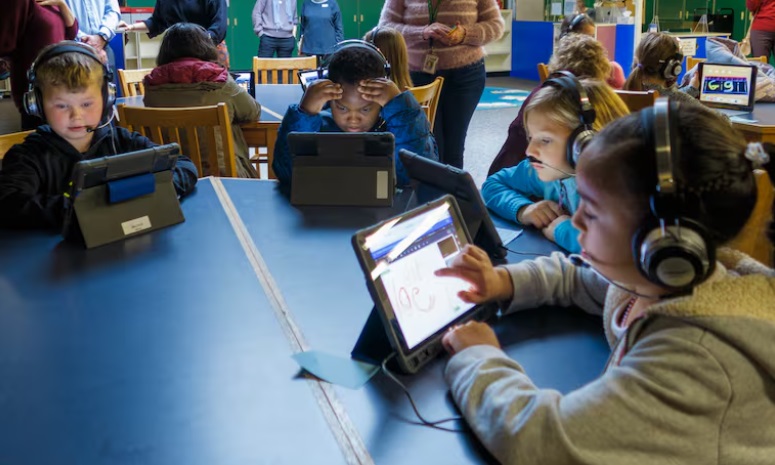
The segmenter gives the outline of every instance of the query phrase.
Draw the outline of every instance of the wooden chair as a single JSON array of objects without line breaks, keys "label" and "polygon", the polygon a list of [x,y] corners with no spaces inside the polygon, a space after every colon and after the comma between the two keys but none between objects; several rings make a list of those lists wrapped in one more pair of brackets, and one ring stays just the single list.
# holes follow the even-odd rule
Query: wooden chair
[{"label": "wooden chair", "polygon": [[773,247],[766,234],[767,229],[772,218],[772,206],[775,199],[775,189],[766,171],[756,169],[754,173],[757,189],[757,200],[751,215],[739,235],[730,242],[729,246],[747,254],[768,266],[773,267]]},{"label": "wooden chair", "polygon": [[121,87],[123,96],[126,97],[131,96],[144,95],[144,91],[143,78],[150,73],[153,69],[140,69],[132,70],[118,69],[118,73],[119,83]]},{"label": "wooden chair", "polygon": [[443,77],[439,76],[431,83],[424,86],[409,87],[408,89],[419,103],[425,112],[429,122],[431,131],[433,130],[435,121],[436,112],[440,98],[440,96],[444,81]]},{"label": "wooden chair", "polygon": [[766,56],[759,56],[755,57],[747,57],[748,61],[759,62],[764,63],[768,63],[768,57]]},{"label": "wooden chair", "polygon": [[[136,131],[159,144],[177,142],[181,147],[182,153],[193,161],[201,176],[211,175],[229,177],[237,177],[236,163],[230,118],[225,102],[210,106],[173,108],[153,108],[118,105],[119,123],[130,130]],[[219,170],[220,163],[225,166]]]},{"label": "wooden chair", "polygon": [[[707,60],[704,58],[686,57],[686,70],[691,70],[696,65],[701,62],[705,62]],[[759,56],[757,57],[749,57],[746,59],[750,62],[755,62],[768,63],[767,56]]]},{"label": "wooden chair", "polygon": [[538,63],[537,66],[539,77],[539,81],[542,83],[548,78],[549,74],[549,70],[547,65],[543,63]]},{"label": "wooden chair", "polygon": [[6,153],[13,145],[18,144],[23,142],[27,136],[34,131],[24,131],[22,132],[18,132],[0,135],[0,164],[3,158]]},{"label": "wooden chair", "polygon": [[622,99],[630,111],[631,112],[635,112],[645,108],[653,106],[655,101],[658,98],[659,94],[656,90],[640,91],[631,91],[618,89],[614,89],[615,93]]},{"label": "wooden chair", "polygon": [[255,84],[298,84],[299,80],[297,74],[298,71],[303,70],[315,69],[317,66],[317,60],[315,56],[307,57],[281,58],[253,58],[253,69],[255,76]]}]

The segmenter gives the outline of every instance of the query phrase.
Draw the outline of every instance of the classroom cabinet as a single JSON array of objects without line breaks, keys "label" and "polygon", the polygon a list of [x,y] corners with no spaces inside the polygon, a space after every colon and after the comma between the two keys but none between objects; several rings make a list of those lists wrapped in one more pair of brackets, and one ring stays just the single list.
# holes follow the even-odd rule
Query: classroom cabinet
[{"label": "classroom cabinet", "polygon": [[252,16],[252,11],[255,4],[255,0],[230,0],[229,7],[226,43],[229,50],[231,70],[246,71],[252,69],[252,63],[253,57],[257,54],[259,39],[253,31]]},{"label": "classroom cabinet", "polygon": [[382,9],[384,2],[379,0],[337,0],[341,10],[344,35],[345,39],[351,39],[362,38],[366,33],[377,25]]}]

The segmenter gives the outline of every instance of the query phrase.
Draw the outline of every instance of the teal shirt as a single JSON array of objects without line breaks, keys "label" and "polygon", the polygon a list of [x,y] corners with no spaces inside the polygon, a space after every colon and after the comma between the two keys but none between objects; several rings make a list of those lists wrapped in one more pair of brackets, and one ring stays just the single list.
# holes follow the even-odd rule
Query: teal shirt
[{"label": "teal shirt", "polygon": [[[531,198],[555,201],[572,215],[578,209],[579,199],[575,177],[570,177],[545,183],[539,179],[536,171],[530,164],[527,159],[515,166],[503,169],[488,177],[482,187],[482,195],[485,203],[489,210],[506,219],[519,224],[517,220],[517,212],[523,207],[534,203]],[[573,253],[577,253],[582,250],[578,242],[578,230],[572,226],[570,219],[559,224],[555,230],[555,240],[558,245]]]}]

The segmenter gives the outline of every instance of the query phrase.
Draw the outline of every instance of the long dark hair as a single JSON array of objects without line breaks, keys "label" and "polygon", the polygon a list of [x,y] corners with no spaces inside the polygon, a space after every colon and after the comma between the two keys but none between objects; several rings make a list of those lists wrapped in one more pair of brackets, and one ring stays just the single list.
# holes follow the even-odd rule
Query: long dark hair
[{"label": "long dark hair", "polygon": [[166,30],[157,58],[157,66],[164,65],[182,58],[194,58],[211,62],[217,62],[218,56],[217,50],[205,28],[197,24],[181,22],[175,24]]}]

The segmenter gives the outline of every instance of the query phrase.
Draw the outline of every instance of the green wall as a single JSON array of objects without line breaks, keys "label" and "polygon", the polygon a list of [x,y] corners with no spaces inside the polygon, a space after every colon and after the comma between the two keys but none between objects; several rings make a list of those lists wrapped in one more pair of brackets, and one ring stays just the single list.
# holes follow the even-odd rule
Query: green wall
[{"label": "green wall", "polygon": [[[742,39],[747,29],[749,22],[749,17],[745,5],[745,0],[715,0],[715,11],[719,11],[722,8],[730,8],[734,10],[734,14],[733,39],[738,40]],[[678,19],[678,12],[683,4],[683,0],[659,0],[658,6],[659,8],[658,14],[663,28],[666,26],[670,28],[679,27],[682,21]],[[645,0],[644,11],[644,29],[651,22],[655,0]],[[696,0],[686,0],[686,9],[692,14],[693,9],[705,7],[706,3],[704,0],[700,1]],[[709,8],[713,8],[713,2],[708,2]],[[743,20],[740,17],[742,12],[746,13]],[[685,27],[689,27],[689,23],[685,23]]]},{"label": "green wall", "polygon": [[[246,70],[252,68],[252,58],[257,52],[259,40],[252,31],[252,10],[255,4],[255,0],[229,0],[229,26],[226,39],[230,54],[231,68],[235,70]],[[376,25],[384,2],[383,0],[337,0],[342,12],[343,27],[345,38],[359,38]],[[127,0],[127,6],[134,7],[152,7],[156,4],[155,0]],[[300,9],[303,0],[297,0]]]}]

